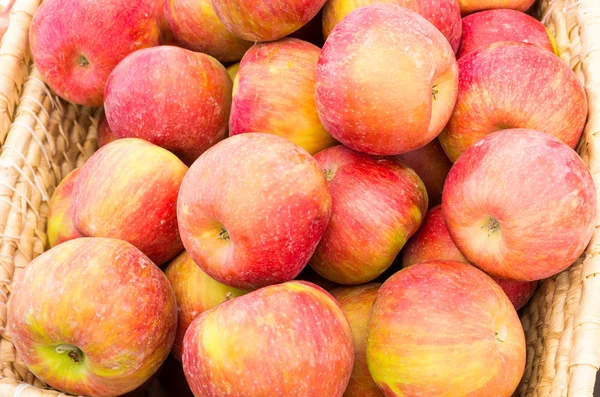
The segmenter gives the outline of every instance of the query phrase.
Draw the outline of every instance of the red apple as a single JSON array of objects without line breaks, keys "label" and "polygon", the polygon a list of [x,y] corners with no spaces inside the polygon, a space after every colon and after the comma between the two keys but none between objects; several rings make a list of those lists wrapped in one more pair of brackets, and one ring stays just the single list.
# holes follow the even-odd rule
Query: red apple
[{"label": "red apple", "polygon": [[375,157],[354,151],[342,145],[338,145],[318,153],[314,156],[327,177],[332,200],[331,220],[309,264],[320,275],[339,284],[357,285],[371,281],[384,272],[392,263],[408,239],[417,231],[427,211],[428,201],[425,187],[416,173],[393,158]]},{"label": "red apple", "polygon": [[323,9],[323,33],[326,39],[332,30],[344,17],[357,8],[369,5],[382,3],[400,5],[418,13],[430,22],[444,35],[450,44],[454,52],[457,51],[461,42],[461,30],[462,30],[460,9],[457,0],[328,0]]},{"label": "red apple", "polygon": [[28,369],[37,377],[51,386],[69,394],[96,396],[114,396],[121,395],[140,386],[154,374],[168,355],[174,340],[177,326],[177,313],[174,293],[162,271],[135,247],[125,241],[100,238],[82,238],[63,243],[42,254],[28,265],[12,292],[8,310],[8,321],[12,341]]},{"label": "red apple", "polygon": [[553,41],[552,35],[544,25],[536,19],[522,12],[509,9],[494,9],[469,15],[462,20],[462,28],[463,32],[460,50],[457,55],[457,59],[471,52],[487,47],[493,43],[509,41],[527,43],[533,44],[550,51],[555,52],[555,45]]},{"label": "red apple", "polygon": [[56,188],[49,203],[48,220],[47,231],[49,247],[51,248],[66,241],[78,238],[83,237],[74,226],[71,214],[71,206],[73,189],[80,173],[80,167],[67,174]]},{"label": "red apple", "polygon": [[549,277],[570,266],[583,252],[593,233],[596,210],[596,193],[590,173],[577,153],[559,140],[547,134],[535,130],[514,129],[491,134],[468,149],[456,162],[448,175],[444,189],[442,204],[443,215],[451,237],[463,255],[472,263],[491,275],[504,278],[526,281],[531,281]]},{"label": "red apple", "polygon": [[73,192],[72,216],[75,227],[82,235],[90,237],[108,237],[121,239],[131,243],[147,255],[156,264],[161,265],[182,251],[183,247],[178,231],[176,215],[176,205],[179,187],[188,168],[171,153],[166,150],[140,139],[127,138],[114,141],[99,149],[83,166]]},{"label": "red apple", "polygon": [[441,203],[442,189],[447,175],[452,165],[452,163],[446,155],[438,140],[436,138],[428,144],[420,148],[397,156],[398,159],[416,172],[426,186],[429,199],[429,206],[432,207]]},{"label": "red apple", "polygon": [[312,44],[301,40],[287,38],[276,42],[258,44],[250,48],[242,60],[235,79],[229,127],[230,135],[251,132],[261,132],[270,133],[284,137],[313,154],[337,143],[320,123],[315,104],[315,78],[320,49]]},{"label": "red apple", "polygon": [[111,129],[118,138],[130,137],[145,139],[172,152],[189,166],[207,149],[225,137],[231,104],[232,82],[224,67],[212,57],[173,46],[161,46],[135,52],[123,60],[111,74],[107,82],[105,93],[105,113]]},{"label": "red apple", "polygon": [[277,40],[298,30],[312,19],[320,10],[326,0],[286,0],[282,1],[272,0],[259,1],[255,0],[212,0],[212,4],[218,17],[229,31],[241,38],[253,42]]},{"label": "red apple", "polygon": [[10,2],[5,6],[3,7],[0,3],[0,43],[8,27],[10,15],[10,12],[15,2],[15,0],[10,0]]},{"label": "red apple", "polygon": [[[408,242],[405,247],[403,255],[403,267],[408,267],[423,262],[434,260],[447,260],[460,262],[469,264],[457,247],[451,238],[443,218],[441,206],[436,206],[429,211],[426,216],[421,227],[418,231]],[[537,288],[538,281],[522,281],[510,280],[492,277],[501,287],[513,304],[516,310],[522,308],[529,300]]]},{"label": "red apple", "polygon": [[94,0],[44,0],[33,18],[30,30],[30,47],[36,65],[50,87],[60,96],[69,102],[96,107],[102,106],[105,85],[109,75],[119,62],[129,54],[139,49],[160,45],[160,16],[156,15],[156,0],[143,0],[132,2],[117,0],[98,1]]},{"label": "red apple", "polygon": [[530,44],[503,42],[493,44],[483,49],[469,53],[459,60],[460,79],[458,97],[454,111],[447,125],[440,135],[439,140],[450,160],[454,162],[467,148],[490,133],[501,130],[515,128],[523,128],[540,130],[558,138],[572,147],[576,146],[583,130],[587,115],[587,102],[583,86],[573,71],[558,57],[546,50]]},{"label": "red apple", "polygon": [[332,296],[338,301],[348,320],[352,331],[353,341],[355,356],[353,369],[348,386],[345,391],[344,397],[383,397],[382,391],[377,387],[370,374],[367,366],[366,355],[367,327],[372,307],[381,284],[377,283],[370,283],[365,285],[352,287],[343,287],[337,288],[331,291]]},{"label": "red apple", "polygon": [[520,11],[527,11],[533,4],[536,0],[458,0],[461,12],[462,15],[466,15],[474,12],[492,9],[512,9]]},{"label": "red apple", "polygon": [[164,271],[174,290],[177,302],[178,312],[178,325],[177,334],[173,348],[173,355],[181,361],[183,339],[186,331],[193,320],[202,313],[217,306],[227,300],[243,295],[246,291],[239,290],[222,284],[209,277],[190,257],[187,252],[183,252],[170,263]]},{"label": "red apple", "polygon": [[236,36],[226,28],[217,16],[210,0],[166,0],[164,4],[165,18],[177,41],[182,44],[185,48],[210,55],[222,62],[234,62],[240,60],[247,49],[251,46],[252,42],[244,40]]},{"label": "red apple", "polygon": [[330,217],[331,199],[325,177],[314,158],[304,150],[283,138],[271,134],[259,133],[248,133],[228,138],[207,151],[193,164],[183,181],[179,195],[177,212],[180,232],[185,248],[197,264],[210,276],[220,282],[241,289],[252,289],[293,279],[299,274],[309,260],[324,232]]},{"label": "red apple", "polygon": [[222,304],[216,308],[200,315],[190,326],[184,338],[183,368],[188,382],[195,396],[218,397],[227,395],[251,397],[286,396],[341,397],[348,383],[352,370],[354,355],[351,330],[348,321],[338,303],[325,291],[313,284],[295,281],[269,286]]},{"label": "red apple", "polygon": [[104,110],[101,115],[99,120],[97,129],[98,143],[99,148],[117,139],[118,139],[112,132],[109,126]]},{"label": "red apple", "polygon": [[517,387],[524,372],[526,355],[525,337],[519,318],[513,306],[496,282],[473,266],[453,261],[434,261],[415,265],[398,272],[384,283],[378,292],[369,320],[366,352],[368,368],[375,382],[386,396],[482,396],[509,397]]},{"label": "red apple", "polygon": [[[370,154],[393,155],[404,153],[421,147],[432,141],[444,127],[452,111],[457,93],[458,68],[452,49],[443,35],[432,25],[418,14],[403,7],[389,4],[376,4],[357,9],[344,18],[332,31],[320,55],[316,79],[316,103],[320,118],[325,128],[335,138],[350,148]],[[390,89],[390,87],[402,87],[402,89]]]}]

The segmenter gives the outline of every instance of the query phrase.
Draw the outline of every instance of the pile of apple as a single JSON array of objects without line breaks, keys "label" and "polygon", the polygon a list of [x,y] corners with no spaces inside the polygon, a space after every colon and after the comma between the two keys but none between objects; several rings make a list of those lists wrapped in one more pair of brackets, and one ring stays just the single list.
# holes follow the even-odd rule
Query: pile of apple
[{"label": "pile of apple", "polygon": [[26,366],[40,379],[63,392],[93,396],[117,396],[136,389],[154,375],[171,352],[180,362],[194,396],[320,396],[511,396],[525,368],[525,338],[517,313],[533,294],[538,280],[557,274],[573,263],[583,252],[594,230],[596,195],[591,175],[575,151],[587,117],[586,95],[579,79],[555,53],[552,39],[542,24],[525,13],[533,0],[391,0],[389,5],[373,0],[170,0],[142,0],[45,0],[33,19],[29,38],[35,63],[52,89],[68,101],[88,106],[104,106],[105,116],[98,125],[100,148],[83,167],[70,173],[57,188],[50,203],[48,227],[49,250],[29,264],[12,292],[9,305],[9,333]]}]

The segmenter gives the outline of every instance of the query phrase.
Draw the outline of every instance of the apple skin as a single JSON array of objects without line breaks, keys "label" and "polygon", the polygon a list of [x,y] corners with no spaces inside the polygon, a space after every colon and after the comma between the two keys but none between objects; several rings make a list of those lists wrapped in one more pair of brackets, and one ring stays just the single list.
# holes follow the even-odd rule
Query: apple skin
[{"label": "apple skin", "polygon": [[143,0],[132,2],[117,0],[98,1],[94,0],[45,0],[38,9],[33,18],[29,34],[31,51],[36,65],[50,87],[62,98],[73,103],[94,107],[102,106],[105,85],[109,75],[121,60],[134,51],[160,44],[160,18],[156,13],[155,0]]},{"label": "apple skin", "polygon": [[82,168],[73,192],[72,216],[75,227],[83,236],[118,238],[129,242],[145,253],[155,264],[160,265],[171,259],[184,249],[179,235],[176,216],[176,207],[178,192],[187,168],[176,156],[166,150],[140,139],[132,138],[124,138],[111,142],[94,153]]},{"label": "apple skin", "polygon": [[583,130],[587,115],[587,102],[583,86],[573,71],[558,57],[546,50],[530,44],[510,42],[500,42],[470,53],[460,59],[458,64],[460,72],[458,97],[454,111],[447,125],[438,138],[450,160],[454,162],[467,148],[490,133],[501,130],[515,128],[537,129],[558,138],[573,148],[577,145]]},{"label": "apple skin", "polygon": [[360,286],[334,288],[330,293],[338,301],[348,320],[352,331],[353,341],[355,356],[353,370],[347,387],[343,397],[384,397],[383,393],[379,389],[373,380],[367,367],[366,354],[367,328],[372,306],[375,300],[378,291],[381,286],[381,283],[371,283]]},{"label": "apple skin", "polygon": [[320,122],[315,103],[315,78],[320,49],[314,45],[298,39],[286,38],[276,42],[260,43],[250,48],[242,60],[234,82],[233,97],[229,127],[230,135],[252,132],[261,132],[270,133],[284,137],[313,154],[335,144],[335,139],[328,133]]},{"label": "apple skin", "polygon": [[[423,262],[434,260],[448,260],[470,264],[458,249],[452,239],[449,233],[444,220],[441,206],[436,206],[429,211],[426,216],[421,227],[408,242],[405,247],[403,252],[402,263],[403,268],[408,267]],[[492,277],[501,287],[513,304],[516,310],[522,308],[529,300],[537,288],[538,281],[520,281],[504,279]]]},{"label": "apple skin", "polygon": [[101,115],[99,120],[97,129],[98,145],[99,148],[117,139],[118,139],[112,132],[109,125],[105,115],[104,110]]},{"label": "apple skin", "polygon": [[[344,18],[331,32],[321,52],[316,77],[316,103],[319,116],[325,128],[335,138],[348,147],[368,154],[385,155],[396,155],[414,150],[432,141],[444,127],[452,112],[457,93],[458,69],[453,51],[445,37],[432,25],[417,13],[400,6],[389,4],[376,4],[357,9]],[[402,90],[389,90],[390,86],[403,86]]]},{"label": "apple skin", "polygon": [[210,276],[221,283],[241,289],[253,289],[294,279],[305,266],[312,255],[327,226],[331,210],[331,197],[324,174],[313,157],[303,149],[279,136],[263,133],[249,133],[230,137],[208,150],[194,163],[185,177],[180,189],[177,212],[180,232],[186,250],[198,265]]},{"label": "apple skin", "polygon": [[489,277],[474,266],[452,261],[433,261],[418,264],[402,270],[387,280],[379,290],[369,320],[366,352],[368,368],[375,382],[387,397],[398,396],[456,396],[509,397],[518,385],[524,372],[526,356],[525,336],[518,316],[512,304],[500,287]]},{"label": "apple skin", "polygon": [[429,206],[432,207],[441,203],[442,191],[445,179],[452,165],[452,163],[446,155],[438,140],[435,139],[421,148],[396,156],[400,161],[415,171],[421,179],[426,187],[429,200]]},{"label": "apple skin", "polygon": [[550,277],[571,265],[583,252],[593,234],[596,211],[596,193],[590,173],[577,153],[559,140],[539,131],[519,129],[512,129],[491,134],[468,149],[456,162],[448,175],[444,189],[442,203],[443,216],[452,239],[466,259],[489,274],[497,277],[525,281],[531,281]]},{"label": "apple skin", "polygon": [[200,314],[219,305],[225,301],[242,295],[247,292],[227,286],[216,281],[203,272],[200,268],[185,251],[171,261],[164,271],[174,290],[177,302],[178,312],[178,325],[177,334],[172,352],[177,360],[181,360],[183,340],[185,332],[193,320]]},{"label": "apple skin", "polygon": [[222,62],[232,62],[239,61],[245,52],[253,43],[242,39],[236,36],[226,28],[217,16],[210,0],[165,0],[164,5],[164,11],[167,23],[177,41],[185,48],[212,56]]},{"label": "apple skin", "polygon": [[393,158],[376,157],[357,152],[342,145],[338,145],[315,154],[315,158],[327,177],[329,190],[333,199],[330,222],[309,264],[320,275],[339,284],[356,285],[371,281],[384,272],[392,263],[406,242],[418,229],[427,211],[428,203],[427,193],[424,185],[416,173]]},{"label": "apple skin", "polygon": [[326,0],[287,0],[283,1],[271,0],[212,0],[212,4],[218,17],[228,30],[242,39],[253,42],[274,41],[282,38],[298,30],[312,19],[319,12]]},{"label": "apple skin", "polygon": [[51,248],[66,241],[78,238],[83,237],[74,226],[71,214],[71,206],[73,190],[81,169],[77,168],[66,175],[56,188],[49,203],[48,222],[47,231],[49,247]]},{"label": "apple skin", "polygon": [[528,10],[536,0],[458,0],[461,12],[463,16],[480,11],[492,9],[511,9],[524,12]]},{"label": "apple skin", "polygon": [[24,362],[35,376],[57,389],[73,395],[108,396],[121,395],[140,386],[156,372],[169,353],[174,340],[177,326],[176,300],[172,289],[162,271],[136,248],[125,241],[100,238],[81,238],[63,243],[42,254],[28,265],[12,293],[8,309],[8,321],[12,341]]},{"label": "apple skin", "polygon": [[196,318],[186,332],[183,351],[183,368],[189,385],[196,396],[217,397],[228,395],[233,396],[260,397],[277,395],[286,396],[341,397],[348,383],[353,366],[354,356],[352,334],[348,321],[339,305],[330,294],[313,284],[301,281],[292,281],[281,284],[268,286],[238,298],[226,302]]},{"label": "apple skin", "polygon": [[457,60],[471,52],[487,47],[493,43],[510,41],[515,42],[530,43],[555,53],[556,51],[551,34],[541,22],[531,16],[519,11],[508,9],[493,9],[469,15],[462,19],[462,39],[460,49],[457,55]]},{"label": "apple skin", "polygon": [[405,7],[413,11],[418,13],[435,26],[446,38],[450,44],[454,52],[458,51],[461,41],[461,35],[462,29],[460,9],[457,0],[328,0],[323,9],[323,34],[326,39],[334,27],[346,16],[351,12],[360,7],[375,4],[393,4]]},{"label": "apple skin", "polygon": [[162,147],[177,155],[185,164],[190,165],[207,149],[225,137],[231,104],[232,82],[225,68],[213,58],[207,55],[172,46],[162,46],[138,51],[125,58],[110,75],[105,89],[105,113],[111,129],[118,138],[140,138]]}]

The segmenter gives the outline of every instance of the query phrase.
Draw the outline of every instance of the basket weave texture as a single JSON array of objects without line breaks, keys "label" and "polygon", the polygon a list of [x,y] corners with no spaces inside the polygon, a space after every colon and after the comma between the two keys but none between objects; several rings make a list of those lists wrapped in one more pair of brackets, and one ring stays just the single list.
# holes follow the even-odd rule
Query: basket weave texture
[{"label": "basket weave texture", "polygon": [[[28,29],[41,0],[17,0],[11,12],[9,28],[0,45],[0,397],[34,397],[67,395],[49,389],[29,372],[12,344],[7,324],[7,302],[13,285],[29,262],[42,253],[47,247],[46,225],[49,199],[58,183],[73,169],[84,164],[97,148],[97,126],[100,110],[72,105],[53,95],[32,63],[28,45]],[[591,397],[600,360],[600,207],[597,212],[596,231],[584,256],[567,270],[543,282],[531,301],[521,314],[527,341],[527,364],[524,377],[514,396],[523,397]],[[560,57],[573,69],[585,85],[589,106],[588,122],[578,150],[591,171],[600,198],[600,137],[595,137],[600,130],[600,0],[541,0],[536,4],[537,15],[555,36]]]}]

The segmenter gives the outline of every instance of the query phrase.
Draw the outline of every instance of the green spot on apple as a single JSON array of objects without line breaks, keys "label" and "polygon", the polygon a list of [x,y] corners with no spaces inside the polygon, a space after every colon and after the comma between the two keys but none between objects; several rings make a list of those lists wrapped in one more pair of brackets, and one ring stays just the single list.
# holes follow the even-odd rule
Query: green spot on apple
[{"label": "green spot on apple", "polygon": [[88,60],[84,55],[80,55],[78,59],[78,63],[81,67],[85,67],[89,65],[89,61]]},{"label": "green spot on apple", "polygon": [[229,236],[228,231],[224,228],[222,228],[220,233],[219,234],[219,238],[223,240],[229,240],[230,237]]},{"label": "green spot on apple", "polygon": [[432,88],[432,95],[434,100],[437,100],[436,95],[439,94],[439,90],[435,88],[438,86],[437,85],[433,85]]}]

